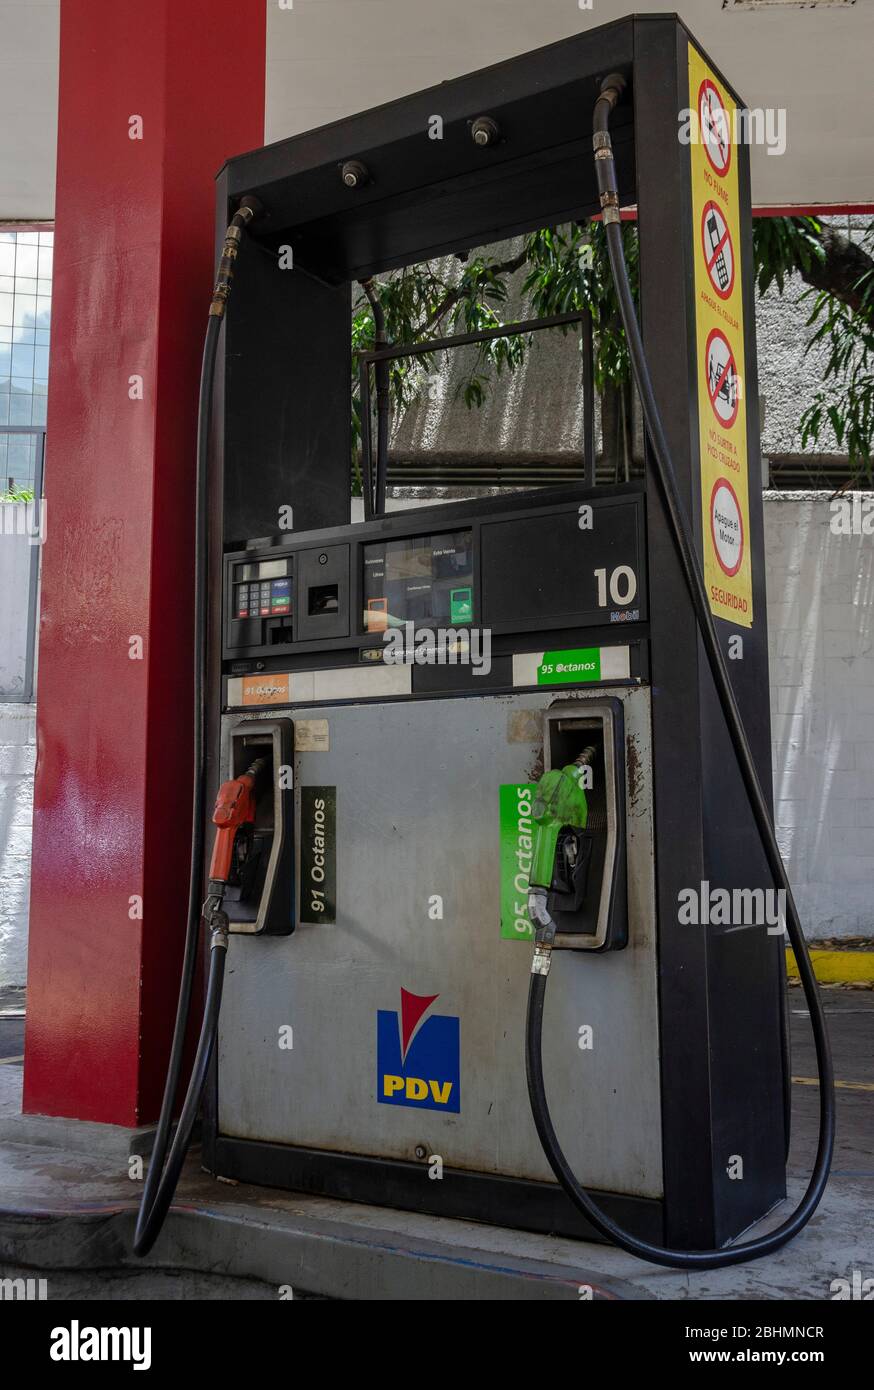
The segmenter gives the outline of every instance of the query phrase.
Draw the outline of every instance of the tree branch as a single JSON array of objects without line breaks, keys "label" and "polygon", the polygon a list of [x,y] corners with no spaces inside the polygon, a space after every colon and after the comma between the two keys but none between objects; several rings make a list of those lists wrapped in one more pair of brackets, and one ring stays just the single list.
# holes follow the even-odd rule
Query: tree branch
[{"label": "tree branch", "polygon": [[[472,285],[465,287],[461,281],[457,286],[448,291],[444,297],[425,319],[418,331],[423,332],[441,321],[453,306],[470,292]],[[473,284],[480,283],[489,276],[513,274],[523,266],[527,258],[527,251],[524,246],[517,255],[503,262],[492,263],[484,267],[482,272],[475,279]]]},{"label": "tree branch", "polygon": [[820,239],[825,252],[824,262],[812,257],[803,265],[797,262],[796,267],[803,280],[816,290],[830,293],[857,314],[871,304],[871,294],[866,298],[864,287],[859,288],[859,282],[866,273],[874,270],[874,259],[858,244],[832,226],[823,223],[820,233]]}]

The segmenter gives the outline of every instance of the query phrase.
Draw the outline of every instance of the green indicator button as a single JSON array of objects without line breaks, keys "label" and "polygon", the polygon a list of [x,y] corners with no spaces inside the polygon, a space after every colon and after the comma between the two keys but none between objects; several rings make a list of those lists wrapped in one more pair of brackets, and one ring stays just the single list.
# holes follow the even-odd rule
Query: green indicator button
[{"label": "green indicator button", "polygon": [[537,670],[537,685],[575,684],[585,682],[595,682],[601,679],[600,647],[587,649],[575,649],[545,653],[542,661]]},{"label": "green indicator button", "polygon": [[455,623],[463,623],[472,621],[472,591],[470,587],[453,589],[450,592],[450,622]]}]

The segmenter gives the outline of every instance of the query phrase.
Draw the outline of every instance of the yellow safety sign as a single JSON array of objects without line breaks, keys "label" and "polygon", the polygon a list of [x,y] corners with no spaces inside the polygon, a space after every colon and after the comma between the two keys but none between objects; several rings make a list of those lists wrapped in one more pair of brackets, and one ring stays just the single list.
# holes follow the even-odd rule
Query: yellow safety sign
[{"label": "yellow safety sign", "polygon": [[747,426],[744,386],[744,320],[740,258],[738,166],[735,148],[739,123],[736,104],[696,49],[689,45],[690,142],[701,495],[704,572],[711,612],[716,616],[749,628],[753,622],[751,558],[749,531]]}]

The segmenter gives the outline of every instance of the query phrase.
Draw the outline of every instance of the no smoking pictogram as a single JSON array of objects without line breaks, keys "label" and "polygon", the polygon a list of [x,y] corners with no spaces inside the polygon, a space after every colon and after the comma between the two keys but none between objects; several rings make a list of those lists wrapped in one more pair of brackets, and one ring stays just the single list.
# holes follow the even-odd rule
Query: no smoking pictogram
[{"label": "no smoking pictogram", "polygon": [[701,226],[702,243],[707,271],[713,288],[718,296],[723,299],[729,298],[734,287],[735,269],[734,248],[725,218],[721,210],[715,202],[709,200],[704,207]]},{"label": "no smoking pictogram", "polygon": [[700,138],[703,142],[708,158],[715,172],[721,177],[727,173],[731,160],[731,145],[729,116],[721,95],[715,84],[709,79],[705,79],[701,84],[698,95],[698,111]]},{"label": "no smoking pictogram", "polygon": [[714,329],[708,337],[705,349],[705,363],[707,387],[710,402],[719,423],[725,428],[731,428],[738,414],[740,394],[738,373],[733,352],[724,334],[718,329]]},{"label": "no smoking pictogram", "polygon": [[719,478],[711,491],[710,510],[711,533],[718,563],[727,576],[732,577],[738,573],[743,559],[744,543],[743,523],[740,505],[733,487],[727,479]]}]

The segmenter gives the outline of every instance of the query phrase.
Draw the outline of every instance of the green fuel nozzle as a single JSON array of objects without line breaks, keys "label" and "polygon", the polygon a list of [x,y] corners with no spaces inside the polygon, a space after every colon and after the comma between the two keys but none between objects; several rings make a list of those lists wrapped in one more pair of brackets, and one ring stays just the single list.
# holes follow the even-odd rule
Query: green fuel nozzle
[{"label": "green fuel nozzle", "polygon": [[535,949],[531,973],[545,975],[549,972],[551,955],[558,928],[549,911],[548,898],[554,875],[559,836],[564,829],[584,830],[589,817],[585,786],[596,750],[590,746],[585,748],[576,760],[562,768],[547,771],[540,780],[532,808],[536,831],[529,882],[528,903],[529,916],[535,931]]},{"label": "green fuel nozzle", "polygon": [[585,784],[595,751],[593,747],[587,747],[574,762],[560,769],[553,769],[545,773],[539,782],[532,809],[532,817],[537,827],[529,883],[530,888],[538,887],[548,891],[552,883],[559,833],[566,828],[580,830],[585,829],[588,817],[588,807]]}]

